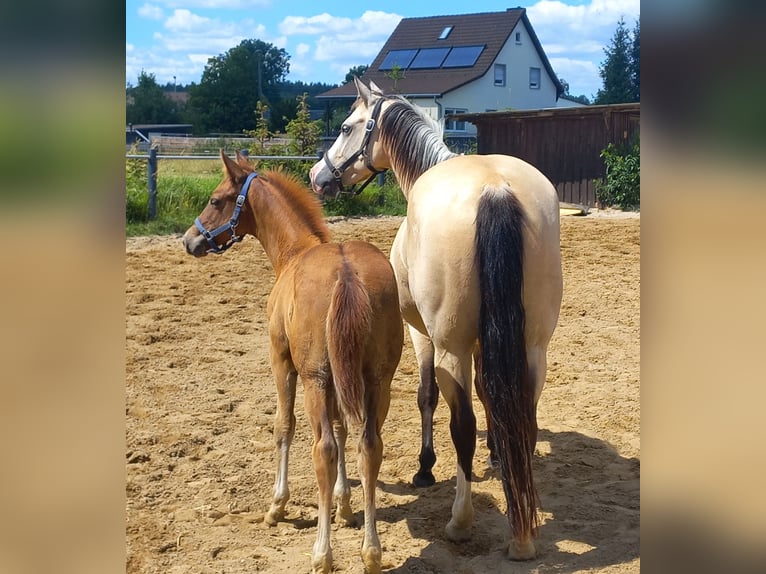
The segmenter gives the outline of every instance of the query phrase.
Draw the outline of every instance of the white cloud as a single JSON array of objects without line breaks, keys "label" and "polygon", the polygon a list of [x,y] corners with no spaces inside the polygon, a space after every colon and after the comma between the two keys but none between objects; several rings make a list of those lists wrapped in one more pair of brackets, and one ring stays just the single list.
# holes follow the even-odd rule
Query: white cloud
[{"label": "white cloud", "polygon": [[346,17],[337,17],[324,13],[310,17],[296,16],[287,16],[279,25],[280,32],[287,35],[320,35],[348,39],[360,38],[375,39],[382,38],[384,42],[402,18],[400,15],[378,11],[365,11],[359,18],[353,19]]},{"label": "white cloud", "polygon": [[310,52],[311,48],[311,46],[307,44],[303,43],[301,43],[296,46],[295,54],[299,57],[301,57],[305,55]]},{"label": "white cloud", "polygon": [[206,28],[211,21],[209,18],[199,16],[185,9],[174,10],[172,15],[164,22],[164,27],[174,32],[185,31],[191,31],[197,29]]},{"label": "white cloud", "polygon": [[234,10],[269,6],[272,4],[272,0],[154,0],[170,8],[193,8],[216,9],[230,9]]},{"label": "white cloud", "polygon": [[385,12],[367,10],[358,18],[337,17],[324,13],[308,17],[298,16],[287,16],[279,25],[280,33],[295,37],[315,36],[313,43],[313,52],[303,47],[309,45],[304,42],[300,44],[300,48],[291,52],[290,76],[302,78],[307,78],[316,73],[316,65],[311,62],[322,62],[329,66],[336,77],[321,80],[329,83],[342,81],[349,69],[356,66],[370,63],[401,20],[403,16]]},{"label": "white cloud", "polygon": [[147,3],[138,9],[138,15],[145,19],[156,20],[161,20],[164,15],[163,11],[160,7]]},{"label": "white cloud", "polygon": [[567,81],[570,86],[570,94],[575,96],[580,95],[584,95],[589,98],[593,97],[600,86],[594,86],[594,81],[599,81],[599,70],[597,65],[592,60],[583,60],[567,58],[557,58],[553,57],[548,59],[559,77]]},{"label": "white cloud", "polygon": [[557,76],[565,79],[570,85],[570,93],[578,95],[583,93],[588,96],[594,95],[600,86],[599,63],[604,59],[604,48],[610,41],[613,36],[620,18],[624,18],[627,27],[631,31],[640,14],[640,0],[592,0],[587,4],[571,6],[557,0],[542,0],[527,8],[528,18],[543,47]]}]

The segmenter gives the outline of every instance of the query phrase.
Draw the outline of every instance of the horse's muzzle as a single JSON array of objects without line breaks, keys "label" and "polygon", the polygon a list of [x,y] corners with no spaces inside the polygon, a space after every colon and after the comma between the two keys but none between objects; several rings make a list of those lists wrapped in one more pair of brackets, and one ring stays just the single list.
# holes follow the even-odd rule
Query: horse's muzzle
[{"label": "horse's muzzle", "polygon": [[184,235],[182,239],[182,243],[187,253],[196,257],[206,256],[208,252],[208,244],[204,237],[198,233],[194,234],[193,230],[188,230]]}]

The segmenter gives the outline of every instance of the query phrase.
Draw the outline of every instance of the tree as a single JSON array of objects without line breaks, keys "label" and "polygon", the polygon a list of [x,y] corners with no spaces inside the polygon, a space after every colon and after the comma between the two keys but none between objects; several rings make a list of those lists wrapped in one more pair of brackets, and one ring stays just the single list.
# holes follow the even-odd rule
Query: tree
[{"label": "tree", "polygon": [[353,82],[354,77],[362,78],[361,77],[367,70],[370,67],[366,65],[361,65],[350,68],[345,77],[344,82],[345,83]]},{"label": "tree", "polygon": [[246,39],[224,54],[208,60],[199,85],[190,86],[188,105],[197,133],[214,132],[235,133],[255,129],[255,118],[256,102],[263,101],[268,105],[279,99],[278,85],[289,73],[289,57],[285,50],[259,40]]},{"label": "tree", "polygon": [[385,72],[384,75],[389,78],[393,81],[393,91],[398,93],[398,82],[406,77],[406,72],[398,63],[394,63],[392,67],[390,72]]},{"label": "tree", "polygon": [[623,18],[619,19],[618,25],[609,47],[605,48],[606,60],[601,64],[600,75],[603,81],[603,88],[599,90],[594,101],[595,104],[606,104],[623,103],[635,101],[636,92],[632,76],[633,68],[633,62],[632,49],[635,43],[631,38]]},{"label": "tree", "polygon": [[640,102],[640,20],[637,20],[633,33],[633,40],[631,48],[631,67],[630,71],[632,84],[633,84],[633,101]]},{"label": "tree", "polygon": [[176,104],[167,97],[164,91],[157,83],[154,75],[142,71],[138,78],[138,86],[127,88],[126,123],[133,124],[148,123],[152,124],[165,123],[174,123],[178,121],[178,113]]},{"label": "tree", "polygon": [[562,85],[564,89],[562,93],[562,97],[587,105],[589,105],[590,101],[587,96],[583,95],[574,96],[570,92],[570,86],[568,82],[563,78],[559,78],[559,80]]},{"label": "tree", "polygon": [[287,150],[294,155],[314,155],[317,151],[319,139],[322,129],[321,121],[311,121],[310,116],[310,111],[308,105],[308,94],[305,93],[298,97],[298,104],[296,117],[287,124],[286,131],[291,140]]}]

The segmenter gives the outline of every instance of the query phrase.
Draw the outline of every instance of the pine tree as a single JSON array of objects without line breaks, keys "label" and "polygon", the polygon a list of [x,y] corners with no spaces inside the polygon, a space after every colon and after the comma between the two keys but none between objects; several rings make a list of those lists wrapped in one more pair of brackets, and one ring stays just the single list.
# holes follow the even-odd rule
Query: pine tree
[{"label": "pine tree", "polygon": [[297,155],[314,155],[316,152],[322,128],[320,121],[310,121],[310,111],[308,105],[308,94],[305,93],[297,98],[298,102],[298,107],[296,117],[287,124],[286,131],[291,140],[288,149],[290,153]]},{"label": "pine tree", "polygon": [[633,86],[633,101],[640,102],[640,20],[637,20],[633,33],[633,41],[631,49],[631,78]]},{"label": "pine tree", "polygon": [[631,56],[633,43],[623,18],[620,18],[617,29],[612,39],[610,46],[605,49],[606,58],[600,69],[600,75],[603,81],[603,88],[599,90],[594,101],[595,104],[606,104],[623,103],[635,101],[634,83],[632,77],[632,60]]}]

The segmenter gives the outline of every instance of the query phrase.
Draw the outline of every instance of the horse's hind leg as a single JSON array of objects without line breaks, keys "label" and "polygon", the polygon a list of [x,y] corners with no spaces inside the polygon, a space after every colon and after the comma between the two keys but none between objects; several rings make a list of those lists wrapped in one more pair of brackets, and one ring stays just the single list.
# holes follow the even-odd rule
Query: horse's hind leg
[{"label": "horse's hind leg", "polygon": [[433,443],[433,419],[439,396],[439,389],[436,383],[434,367],[434,348],[430,339],[410,325],[409,330],[419,367],[418,406],[421,418],[421,449],[419,457],[419,469],[412,479],[415,487],[424,487],[431,486],[436,482],[432,472],[436,459]]},{"label": "horse's hind leg", "polygon": [[481,374],[481,353],[478,345],[474,350],[473,356],[474,360],[474,383],[478,397],[483,406],[485,414],[487,433],[487,447],[490,453],[487,462],[488,466],[494,469],[499,469],[499,460],[494,442],[494,438],[491,425],[491,419],[487,405],[487,395],[484,380]]},{"label": "horse's hind leg", "polygon": [[295,400],[297,374],[288,360],[276,358],[272,360],[272,370],[274,374],[277,391],[277,405],[274,428],[274,437],[276,445],[276,455],[277,465],[273,496],[273,501],[264,518],[266,524],[273,526],[284,517],[286,504],[289,499],[288,474],[289,451],[295,430],[294,404]]},{"label": "horse's hind leg", "polygon": [[458,355],[436,348],[435,359],[435,369],[437,382],[450,408],[450,427],[451,437],[456,450],[458,464],[457,469],[456,494],[452,509],[452,516],[445,529],[446,534],[449,539],[457,542],[467,540],[471,535],[470,529],[473,522],[473,508],[471,498],[472,464],[476,442],[476,420],[472,410],[471,395],[471,351]]},{"label": "horse's hind leg", "polygon": [[354,526],[356,522],[353,512],[350,505],[350,498],[351,494],[346,471],[345,450],[347,435],[347,426],[336,416],[333,425],[334,434],[338,449],[337,477],[334,488],[333,493],[336,503],[336,510],[335,521],[346,526]]},{"label": "horse's hind leg", "polygon": [[305,398],[305,408],[314,436],[312,455],[318,487],[318,511],[317,534],[312,553],[312,569],[313,573],[328,574],[332,568],[332,554],[330,542],[333,487],[337,477],[338,447],[335,440],[331,418],[331,406],[325,390],[325,385],[320,389],[316,381],[304,380]]}]

